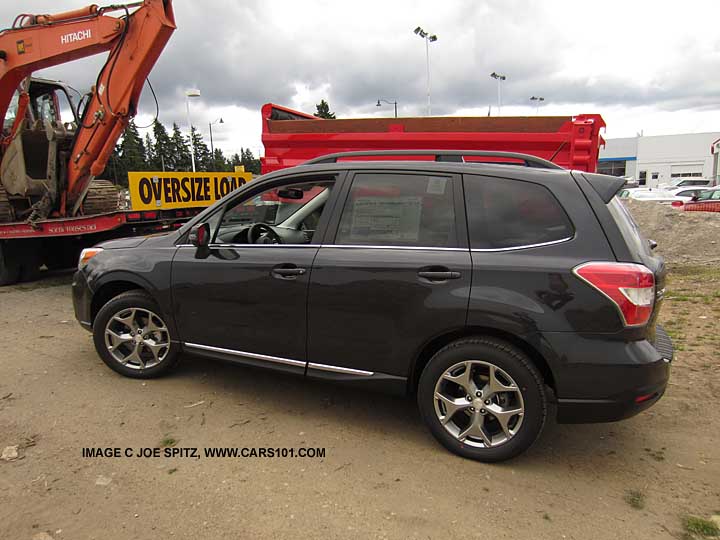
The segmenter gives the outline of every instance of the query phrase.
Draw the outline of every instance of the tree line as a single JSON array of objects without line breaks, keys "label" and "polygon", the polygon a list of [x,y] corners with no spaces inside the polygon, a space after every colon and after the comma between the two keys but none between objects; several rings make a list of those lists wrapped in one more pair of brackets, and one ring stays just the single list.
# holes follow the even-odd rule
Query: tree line
[{"label": "tree line", "polygon": [[194,147],[195,166],[197,171],[207,171],[230,172],[238,165],[244,166],[246,171],[255,174],[260,174],[260,160],[255,157],[250,149],[241,148],[241,152],[226,158],[220,148],[214,148],[212,153],[201,135],[193,125],[190,136],[183,134],[178,125],[173,122],[171,133],[156,119],[152,126],[152,136],[148,132],[143,139],[140,135],[136,125],[132,119],[124,131],[122,139],[116,146],[102,177],[111,180],[117,185],[128,187],[128,171],[192,171],[191,136]]},{"label": "tree line", "polygon": [[[255,157],[250,149],[244,149],[226,158],[220,148],[214,148],[212,152],[204,141],[202,134],[192,125],[190,136],[183,134],[178,125],[173,123],[171,133],[156,119],[152,125],[152,136],[148,132],[143,139],[140,135],[134,120],[130,120],[105,169],[102,178],[111,180],[117,185],[128,187],[128,171],[192,171],[191,137],[194,145],[195,166],[197,171],[232,172],[235,166],[244,165],[245,171],[260,175],[261,161]],[[314,116],[326,119],[336,119],[327,101],[323,100],[315,106],[317,110]]]}]

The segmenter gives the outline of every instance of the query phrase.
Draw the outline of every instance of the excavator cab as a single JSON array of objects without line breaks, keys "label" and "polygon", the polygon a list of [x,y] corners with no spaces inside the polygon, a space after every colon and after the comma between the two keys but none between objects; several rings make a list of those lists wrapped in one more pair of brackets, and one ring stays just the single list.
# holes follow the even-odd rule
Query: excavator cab
[{"label": "excavator cab", "polygon": [[[3,122],[3,137],[10,138],[5,146],[0,167],[0,176],[3,186],[9,197],[15,199],[14,210],[18,217],[32,212],[33,205],[43,200],[48,209],[54,205],[57,199],[58,188],[62,189],[65,177],[61,164],[67,162],[68,154],[73,144],[78,123],[77,111],[66,86],[59,82],[35,78],[23,82],[24,88],[18,89],[13,97]],[[27,107],[20,106],[22,91],[27,93]],[[17,114],[24,116],[17,122]],[[13,135],[12,130],[16,124],[17,128]]]},{"label": "excavator cab", "polygon": [[[4,188],[7,198],[14,200],[11,206],[13,215],[5,219],[29,219],[46,217],[57,205],[58,195],[66,189],[67,179],[66,165],[75,140],[79,121],[78,111],[67,86],[61,82],[31,77],[14,94],[3,122],[3,137],[7,140],[0,165],[0,188]],[[91,187],[96,187],[90,194],[90,204],[94,204],[91,214],[115,210],[117,206],[115,189],[96,180]],[[22,108],[20,96],[24,91],[27,95],[27,105]],[[18,113],[24,117],[17,123]],[[103,191],[99,194],[94,193],[97,188]],[[13,135],[12,130],[16,124],[17,128]],[[103,203],[96,208],[97,202]]]}]

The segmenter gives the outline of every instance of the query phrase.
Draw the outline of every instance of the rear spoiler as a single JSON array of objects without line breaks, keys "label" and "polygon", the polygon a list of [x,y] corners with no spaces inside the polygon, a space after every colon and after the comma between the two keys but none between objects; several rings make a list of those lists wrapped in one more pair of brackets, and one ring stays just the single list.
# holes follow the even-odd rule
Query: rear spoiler
[{"label": "rear spoiler", "polygon": [[591,173],[576,171],[572,171],[573,175],[579,174],[583,176],[601,198],[605,204],[609,203],[610,201],[625,184],[626,182],[625,178],[616,177],[608,175]]}]

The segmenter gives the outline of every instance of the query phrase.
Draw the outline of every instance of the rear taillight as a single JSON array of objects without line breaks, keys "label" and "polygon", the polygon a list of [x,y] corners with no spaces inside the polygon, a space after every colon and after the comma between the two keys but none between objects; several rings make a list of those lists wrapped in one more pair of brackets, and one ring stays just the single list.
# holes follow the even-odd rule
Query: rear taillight
[{"label": "rear taillight", "polygon": [[671,204],[672,207],[681,207],[684,205],[683,201],[672,201]]},{"label": "rear taillight", "polygon": [[617,307],[622,317],[625,326],[639,326],[647,323],[652,313],[655,296],[655,285],[654,274],[647,268],[641,264],[605,262],[589,262],[578,266],[572,270],[578,277],[608,297]]}]

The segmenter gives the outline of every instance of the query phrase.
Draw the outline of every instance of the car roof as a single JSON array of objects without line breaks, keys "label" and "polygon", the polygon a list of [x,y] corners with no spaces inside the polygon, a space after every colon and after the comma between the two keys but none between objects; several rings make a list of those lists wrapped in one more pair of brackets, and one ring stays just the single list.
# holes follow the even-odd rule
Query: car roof
[{"label": "car roof", "polygon": [[510,163],[506,164],[483,162],[441,162],[421,160],[365,160],[351,161],[347,160],[334,163],[314,164],[303,164],[276,172],[279,173],[293,171],[299,172],[312,171],[325,172],[385,169],[383,170],[442,172],[446,173],[465,174],[471,173],[506,176],[508,175],[517,176],[537,177],[538,174],[550,177],[567,177],[570,171],[563,169],[545,169]]}]

